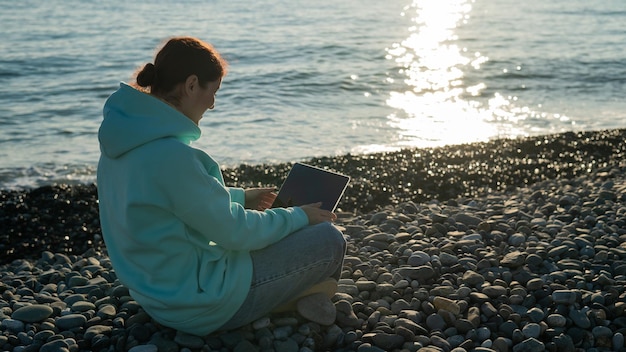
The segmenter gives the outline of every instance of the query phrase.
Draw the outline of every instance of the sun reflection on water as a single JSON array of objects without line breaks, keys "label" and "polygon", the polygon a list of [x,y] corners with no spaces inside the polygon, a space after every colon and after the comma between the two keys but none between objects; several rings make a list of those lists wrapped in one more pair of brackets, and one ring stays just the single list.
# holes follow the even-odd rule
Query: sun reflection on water
[{"label": "sun reflection on water", "polygon": [[488,85],[482,82],[471,85],[464,82],[464,71],[477,70],[490,59],[479,52],[470,52],[467,48],[461,47],[455,30],[469,21],[473,0],[415,0],[405,8],[401,16],[412,16],[408,37],[388,48],[386,58],[394,61],[398,71],[397,77],[388,77],[388,83],[396,88],[390,92],[386,104],[396,110],[388,116],[388,124],[399,132],[397,147],[428,147],[484,141],[496,137],[509,137],[527,135],[523,128],[516,128],[516,124],[528,118],[538,118],[537,113],[526,107],[517,107],[513,104],[516,98],[495,93],[491,98],[481,96]]}]

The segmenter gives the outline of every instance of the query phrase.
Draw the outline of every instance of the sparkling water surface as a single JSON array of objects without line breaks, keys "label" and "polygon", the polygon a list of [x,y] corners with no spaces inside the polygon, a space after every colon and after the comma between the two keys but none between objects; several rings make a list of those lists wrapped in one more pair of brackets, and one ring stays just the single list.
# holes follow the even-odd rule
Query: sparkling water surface
[{"label": "sparkling water surface", "polygon": [[4,40],[0,42],[0,188],[29,187],[56,182],[93,182],[98,156],[97,132],[104,100],[124,81],[129,81],[135,69],[152,60],[156,47],[171,35],[194,35],[212,43],[231,64],[218,96],[215,110],[206,113],[201,125],[203,136],[195,145],[213,155],[223,166],[303,160],[310,157],[392,150],[405,147],[428,147],[548,133],[625,127],[626,56],[622,47],[626,39],[626,3],[621,0],[519,1],[456,0],[330,1],[279,0],[259,2],[229,1],[154,1],[149,3],[77,1],[1,1],[0,19]]}]

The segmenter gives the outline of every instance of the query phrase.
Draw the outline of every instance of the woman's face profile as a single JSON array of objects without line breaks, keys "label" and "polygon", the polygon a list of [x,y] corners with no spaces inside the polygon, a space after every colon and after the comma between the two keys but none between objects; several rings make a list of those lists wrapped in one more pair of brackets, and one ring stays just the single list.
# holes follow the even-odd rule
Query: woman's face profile
[{"label": "woman's face profile", "polygon": [[198,124],[203,115],[206,111],[214,108],[216,93],[219,89],[221,85],[221,78],[215,81],[209,82],[207,86],[203,87],[196,81],[194,85],[192,85],[188,88],[189,94],[188,104],[187,115],[191,120]]}]

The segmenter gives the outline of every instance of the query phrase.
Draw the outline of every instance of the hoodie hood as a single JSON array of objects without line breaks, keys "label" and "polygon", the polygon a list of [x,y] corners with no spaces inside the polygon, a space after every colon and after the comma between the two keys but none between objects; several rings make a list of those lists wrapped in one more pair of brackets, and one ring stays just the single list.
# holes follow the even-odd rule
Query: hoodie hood
[{"label": "hoodie hood", "polygon": [[127,152],[157,139],[168,138],[175,138],[188,145],[199,138],[201,134],[200,128],[192,121],[179,111],[155,97],[140,91],[122,82],[120,88],[108,98],[104,106],[103,113],[104,119],[100,127],[98,134],[101,152],[108,157],[115,159]]}]

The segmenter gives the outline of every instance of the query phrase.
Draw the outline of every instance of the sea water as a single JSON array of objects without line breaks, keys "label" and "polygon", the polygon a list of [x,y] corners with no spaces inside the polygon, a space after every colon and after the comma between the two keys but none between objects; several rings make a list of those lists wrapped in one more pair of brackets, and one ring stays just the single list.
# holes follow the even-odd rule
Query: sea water
[{"label": "sea water", "polygon": [[104,100],[124,81],[130,81],[135,70],[153,59],[156,48],[172,35],[194,35],[213,44],[229,62],[229,71],[218,94],[215,109],[206,113],[200,124],[203,136],[193,145],[209,153],[224,166],[305,160],[310,157],[395,150],[408,147],[432,147],[501,138],[626,127],[626,53],[626,3],[622,0],[389,0],[329,0],[205,1],[195,0],[138,2],[134,1],[31,0],[13,1],[0,0],[0,161],[0,188],[21,188],[59,182],[94,182],[99,150],[97,136]]}]

